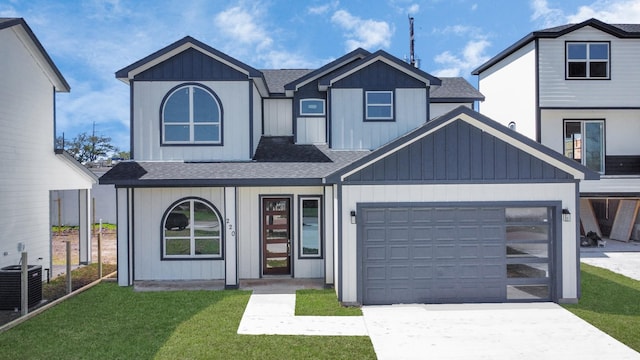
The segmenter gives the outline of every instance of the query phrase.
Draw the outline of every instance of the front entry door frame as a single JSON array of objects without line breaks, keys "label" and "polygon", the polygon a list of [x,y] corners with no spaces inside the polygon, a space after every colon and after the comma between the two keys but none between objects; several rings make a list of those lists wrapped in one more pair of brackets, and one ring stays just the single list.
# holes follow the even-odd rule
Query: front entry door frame
[{"label": "front entry door frame", "polygon": [[291,259],[292,249],[292,207],[292,196],[261,196],[260,200],[261,212],[261,228],[262,270],[262,275],[292,275]]}]

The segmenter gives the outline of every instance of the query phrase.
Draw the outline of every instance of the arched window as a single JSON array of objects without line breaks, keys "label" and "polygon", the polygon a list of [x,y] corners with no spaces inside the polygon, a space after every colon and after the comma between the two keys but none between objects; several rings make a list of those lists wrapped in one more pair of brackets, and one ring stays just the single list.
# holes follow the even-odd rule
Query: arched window
[{"label": "arched window", "polygon": [[162,221],[162,228],[163,236],[162,245],[163,251],[162,255],[163,259],[180,258],[222,258],[222,230],[220,217],[214,206],[204,200],[196,198],[182,199],[175,203],[166,211]]},{"label": "arched window", "polygon": [[210,90],[198,85],[192,84],[178,87],[170,92],[165,99],[162,106],[162,144],[222,144],[222,113],[220,105],[216,97]]}]

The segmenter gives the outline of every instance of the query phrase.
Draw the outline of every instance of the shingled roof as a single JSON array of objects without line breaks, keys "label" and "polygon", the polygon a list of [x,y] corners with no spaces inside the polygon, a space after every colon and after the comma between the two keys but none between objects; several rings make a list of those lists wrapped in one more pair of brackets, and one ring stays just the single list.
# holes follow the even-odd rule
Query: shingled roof
[{"label": "shingled roof", "polygon": [[352,151],[334,151],[323,145],[316,148],[329,160],[320,162],[286,162],[264,161],[230,162],[146,162],[128,161],[120,162],[99,179],[101,184],[113,184],[120,187],[137,186],[164,186],[171,187],[194,186],[249,186],[298,185],[322,185],[326,176],[370,153],[368,150]]}]

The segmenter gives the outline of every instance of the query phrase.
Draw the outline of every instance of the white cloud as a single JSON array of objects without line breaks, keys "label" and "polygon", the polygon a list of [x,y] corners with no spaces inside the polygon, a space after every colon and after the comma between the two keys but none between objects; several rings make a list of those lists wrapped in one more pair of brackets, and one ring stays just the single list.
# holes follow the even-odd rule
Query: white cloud
[{"label": "white cloud", "polygon": [[332,16],[331,21],[340,27],[345,31],[344,35],[347,39],[345,42],[345,47],[348,52],[359,47],[372,50],[389,47],[391,43],[391,37],[394,31],[391,25],[386,22],[360,18],[352,15],[348,12],[344,10],[338,10]]},{"label": "white cloud", "polygon": [[637,23],[640,16],[640,0],[595,0],[589,5],[580,6],[575,13],[567,13],[561,9],[550,6],[548,0],[533,0],[530,2],[533,13],[530,20],[538,22],[543,27],[549,27],[572,23],[578,23],[592,18],[596,18],[607,23]]},{"label": "white cloud", "polygon": [[308,7],[307,10],[308,13],[314,15],[322,15],[327,13],[338,7],[339,3],[338,1],[334,1],[323,5],[312,7]]},{"label": "white cloud", "polygon": [[215,25],[219,31],[236,42],[245,45],[256,46],[258,50],[265,50],[273,44],[273,40],[268,34],[266,30],[261,26],[257,20],[257,14],[239,6],[235,6],[224,11],[215,16]]},{"label": "white cloud", "polygon": [[487,40],[483,38],[467,42],[461,53],[455,54],[449,51],[446,51],[436,56],[434,61],[442,66],[432,73],[436,76],[442,76],[446,77],[459,76],[467,77],[474,68],[487,61],[490,58],[484,53],[491,43]]},{"label": "white cloud", "polygon": [[575,14],[571,14],[567,16],[568,23],[577,23],[591,18],[595,18],[608,23],[638,23],[638,19],[640,19],[640,0],[621,0],[617,1],[597,1],[589,6],[581,6]]}]

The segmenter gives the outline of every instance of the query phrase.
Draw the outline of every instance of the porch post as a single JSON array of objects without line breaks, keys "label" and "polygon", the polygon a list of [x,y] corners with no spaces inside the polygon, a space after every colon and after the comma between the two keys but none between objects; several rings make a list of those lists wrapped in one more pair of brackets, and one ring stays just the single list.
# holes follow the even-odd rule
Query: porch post
[{"label": "porch post", "polygon": [[125,286],[133,285],[133,280],[131,266],[133,264],[130,237],[130,231],[132,218],[131,213],[132,205],[130,202],[129,189],[125,188],[116,188],[116,204],[117,238],[117,258],[118,286]]},{"label": "porch post", "polygon": [[78,192],[79,230],[79,263],[84,265],[91,263],[91,217],[90,194],[90,189],[79,189]]},{"label": "porch post", "polygon": [[224,245],[225,267],[225,288],[232,289],[239,287],[238,270],[237,237],[237,214],[236,205],[237,187],[225,187],[224,206]]}]

